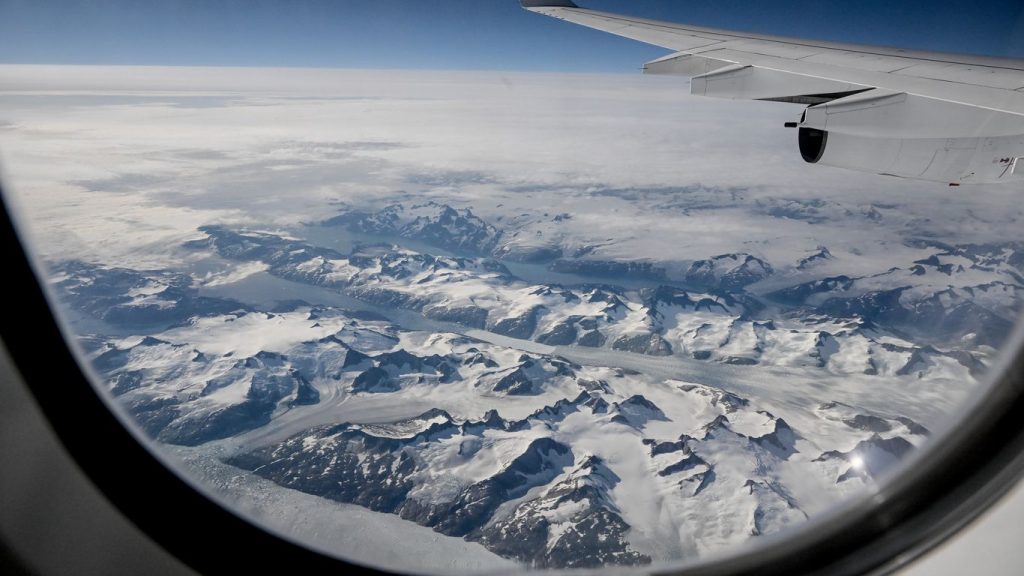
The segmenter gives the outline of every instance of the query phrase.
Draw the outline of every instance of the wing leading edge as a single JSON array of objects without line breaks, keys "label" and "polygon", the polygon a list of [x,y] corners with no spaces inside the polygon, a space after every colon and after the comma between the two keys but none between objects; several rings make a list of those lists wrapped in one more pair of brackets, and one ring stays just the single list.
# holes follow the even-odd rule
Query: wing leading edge
[{"label": "wing leading edge", "polygon": [[[796,124],[802,132],[811,130],[832,135],[814,140],[801,133],[800,141],[820,141],[822,149],[803,156],[825,164],[906,177],[951,182],[1024,182],[1024,61],[1009,59],[922,52],[750,34],[657,21],[580,8],[571,1],[522,0],[523,7],[530,11],[672,50],[671,54],[644,64],[644,73],[690,76],[692,95],[787,102],[809,105]],[[892,156],[864,158],[872,148],[886,150]],[[887,142],[861,142],[865,139]]]}]

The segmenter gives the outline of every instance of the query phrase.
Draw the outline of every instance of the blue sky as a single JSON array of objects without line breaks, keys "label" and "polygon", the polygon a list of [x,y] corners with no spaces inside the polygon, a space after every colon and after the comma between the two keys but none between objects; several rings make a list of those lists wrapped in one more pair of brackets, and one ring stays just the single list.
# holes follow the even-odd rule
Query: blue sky
[{"label": "blue sky", "polygon": [[[158,1],[122,0],[0,0],[0,62],[17,63],[282,66],[364,68],[463,69],[629,72],[666,51],[569,25],[523,11],[516,0],[171,0]],[[1019,0],[847,0],[839,3],[816,0],[587,0],[579,3],[594,8],[694,24],[784,35],[942,51],[965,52],[1024,58],[1024,4]]]}]

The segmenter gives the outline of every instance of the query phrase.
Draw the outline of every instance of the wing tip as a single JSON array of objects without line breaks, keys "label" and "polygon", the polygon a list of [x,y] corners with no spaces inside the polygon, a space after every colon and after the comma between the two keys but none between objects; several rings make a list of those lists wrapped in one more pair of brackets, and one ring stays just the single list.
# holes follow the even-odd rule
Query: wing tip
[{"label": "wing tip", "polygon": [[523,8],[532,8],[555,7],[578,8],[576,4],[570,0],[521,0],[521,4]]}]

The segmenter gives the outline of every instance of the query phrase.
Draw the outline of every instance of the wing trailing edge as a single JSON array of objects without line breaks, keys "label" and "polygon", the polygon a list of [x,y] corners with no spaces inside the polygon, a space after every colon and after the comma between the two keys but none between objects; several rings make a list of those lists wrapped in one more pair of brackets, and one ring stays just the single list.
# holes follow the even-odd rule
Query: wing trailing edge
[{"label": "wing trailing edge", "polygon": [[558,7],[575,8],[579,7],[575,3],[569,0],[521,0],[522,7],[527,8]]}]

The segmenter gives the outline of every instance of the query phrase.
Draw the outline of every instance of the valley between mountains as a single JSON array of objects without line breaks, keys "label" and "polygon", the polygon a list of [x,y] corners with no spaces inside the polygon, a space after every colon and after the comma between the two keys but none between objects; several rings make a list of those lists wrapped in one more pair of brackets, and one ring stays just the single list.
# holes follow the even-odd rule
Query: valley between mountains
[{"label": "valley between mountains", "polygon": [[[867,490],[920,444],[970,395],[1012,327],[1023,283],[1024,248],[1017,245],[954,245],[909,238],[902,247],[913,259],[871,273],[840,273],[844,262],[825,245],[782,262],[754,252],[712,254],[684,265],[603,257],[609,245],[590,244],[560,228],[572,215],[517,217],[493,225],[468,208],[425,202],[392,204],[374,211],[351,210],[292,232],[206,224],[180,249],[192,257],[192,269],[141,270],[65,261],[51,263],[52,286],[71,311],[91,366],[144,433],[215,470],[234,469],[291,490],[391,516],[486,550],[495,560],[540,568],[631,566],[694,558],[803,522],[841,499]],[[356,238],[351,242],[314,242],[308,238]]]}]

